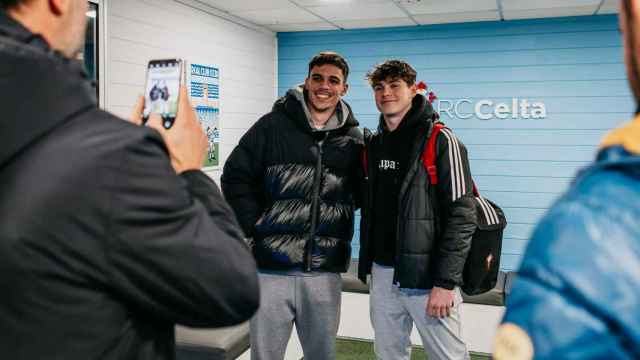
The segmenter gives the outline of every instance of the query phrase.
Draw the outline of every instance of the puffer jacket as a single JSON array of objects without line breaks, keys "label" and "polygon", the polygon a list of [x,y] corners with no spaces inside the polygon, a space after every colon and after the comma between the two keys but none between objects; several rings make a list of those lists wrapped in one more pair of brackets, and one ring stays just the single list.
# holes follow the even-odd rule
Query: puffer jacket
[{"label": "puffer jacket", "polygon": [[[476,216],[472,193],[473,185],[467,155],[466,148],[448,128],[438,133],[436,163],[439,185],[432,186],[427,172],[420,157],[423,152],[433,125],[434,110],[424,96],[417,94],[413,101],[412,108],[402,121],[420,122],[413,144],[408,170],[402,182],[398,199],[398,222],[396,234],[396,247],[394,273],[394,283],[398,282],[402,288],[429,289],[435,286],[450,289],[462,284],[462,272],[470,246],[472,236],[476,228]],[[361,226],[359,266],[359,279],[364,282],[371,269],[373,259],[371,239],[373,212],[386,210],[373,208],[373,199],[376,179],[377,159],[377,144],[382,132],[383,121],[381,117],[378,134],[371,136],[365,136],[366,172],[363,201]]]},{"label": "puffer jacket", "polygon": [[548,359],[640,359],[640,204],[640,117],[629,125],[614,131],[607,137],[595,163],[580,173],[567,193],[553,206],[537,227],[529,243],[507,304],[507,311],[497,336],[496,353],[498,359],[511,359],[520,354],[525,358]]},{"label": "puffer jacket", "polygon": [[261,270],[291,270],[343,272],[347,270],[351,254],[351,240],[353,236],[358,180],[359,158],[362,147],[362,136],[352,112],[346,103],[341,101],[337,113],[340,125],[332,130],[313,130],[305,112],[301,89],[292,89],[275,103],[272,111],[261,118],[243,137],[226,162],[221,181],[224,195],[234,210],[247,236],[253,239],[253,253]]}]

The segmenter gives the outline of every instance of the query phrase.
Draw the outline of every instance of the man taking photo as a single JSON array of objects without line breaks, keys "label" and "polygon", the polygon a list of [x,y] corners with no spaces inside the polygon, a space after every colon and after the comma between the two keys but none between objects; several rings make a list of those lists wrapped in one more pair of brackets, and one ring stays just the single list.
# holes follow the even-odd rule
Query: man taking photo
[{"label": "man taking photo", "polygon": [[[232,326],[250,318],[258,307],[259,296],[255,264],[243,240],[242,232],[214,183],[201,171],[207,142],[188,100],[186,89],[182,87],[177,119],[171,131],[162,128],[160,116],[151,116],[148,128],[131,124],[97,108],[95,93],[80,63],[72,59],[83,42],[88,2],[81,0],[0,0],[0,185],[0,294],[0,355],[12,359],[174,359],[174,324],[198,327]],[[142,102],[138,104],[133,121],[141,120]]]}]

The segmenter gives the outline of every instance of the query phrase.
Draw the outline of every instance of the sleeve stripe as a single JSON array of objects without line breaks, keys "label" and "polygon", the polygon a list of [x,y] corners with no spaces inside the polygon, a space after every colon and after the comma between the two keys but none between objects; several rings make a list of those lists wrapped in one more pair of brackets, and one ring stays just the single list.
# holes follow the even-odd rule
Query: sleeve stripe
[{"label": "sleeve stripe", "polygon": [[458,176],[457,180],[459,187],[459,194],[456,199],[464,195],[466,188],[466,183],[462,161],[461,153],[461,149],[457,138],[449,131],[450,136],[453,141],[454,146],[454,154],[456,154],[456,157],[458,169]]},{"label": "sleeve stripe", "polygon": [[487,223],[488,224],[492,224],[492,220],[490,220],[488,215],[487,210],[485,207],[485,205],[480,198],[476,197],[476,200],[480,205],[483,211],[484,216]]},{"label": "sleeve stripe", "polygon": [[486,203],[488,208],[490,209],[490,213],[494,220],[494,223],[497,224],[499,223],[499,219],[497,214],[494,208],[486,199],[482,198],[485,203]]},{"label": "sleeve stripe", "polygon": [[490,210],[490,214],[494,220],[494,223],[497,224],[499,223],[499,218],[494,208],[486,199],[482,198],[482,199],[487,205],[487,206]]},{"label": "sleeve stripe", "polygon": [[456,146],[454,149],[457,154],[459,172],[459,176],[460,188],[459,197],[463,196],[465,194],[466,186],[466,182],[462,160],[461,150],[457,137],[455,137],[452,133],[452,139],[453,139]]},{"label": "sleeve stripe", "polygon": [[442,133],[444,134],[448,141],[451,168],[452,190],[452,202],[463,196],[466,190],[466,182],[464,174],[464,170],[461,158],[461,153],[460,146],[456,137],[447,129],[442,129]]},{"label": "sleeve stripe", "polygon": [[450,154],[453,153],[453,157],[449,159],[452,163],[451,167],[452,191],[452,201],[454,201],[461,197],[461,187],[460,178],[461,174],[459,164],[459,155],[457,151],[457,147],[453,135],[445,129],[443,129],[446,136],[448,140],[448,145]]},{"label": "sleeve stripe", "polygon": [[448,144],[448,148],[450,167],[451,187],[452,197],[452,201],[455,201],[457,198],[457,189],[455,179],[455,174],[457,169],[454,165],[454,159],[453,150],[451,144],[451,140],[449,135],[446,131],[446,129],[442,129],[441,131],[447,139]]},{"label": "sleeve stripe", "polygon": [[452,141],[453,149],[455,158],[455,162],[457,169],[456,183],[458,191],[458,196],[454,200],[454,201],[461,197],[463,192],[464,187],[463,182],[464,182],[464,178],[462,170],[459,146],[456,138],[453,134],[449,132],[450,137]]}]

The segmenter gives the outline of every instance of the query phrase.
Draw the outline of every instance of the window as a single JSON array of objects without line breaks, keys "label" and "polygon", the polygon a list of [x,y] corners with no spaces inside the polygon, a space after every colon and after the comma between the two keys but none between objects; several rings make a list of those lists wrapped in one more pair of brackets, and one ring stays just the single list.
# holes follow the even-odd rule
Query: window
[{"label": "window", "polygon": [[98,65],[97,61],[98,57],[98,43],[97,39],[98,31],[98,25],[97,21],[98,11],[98,4],[89,2],[89,9],[86,14],[87,18],[87,25],[84,49],[82,56],[85,64],[85,66],[90,78],[97,84],[98,80]]},{"label": "window", "polygon": [[87,26],[85,34],[85,42],[78,55],[78,59],[84,62],[86,70],[90,79],[94,82],[96,90],[96,95],[100,105],[104,106],[104,81],[103,77],[104,73],[103,65],[104,53],[104,45],[102,40],[104,39],[104,8],[102,0],[88,0],[89,7],[86,14],[87,18]]}]

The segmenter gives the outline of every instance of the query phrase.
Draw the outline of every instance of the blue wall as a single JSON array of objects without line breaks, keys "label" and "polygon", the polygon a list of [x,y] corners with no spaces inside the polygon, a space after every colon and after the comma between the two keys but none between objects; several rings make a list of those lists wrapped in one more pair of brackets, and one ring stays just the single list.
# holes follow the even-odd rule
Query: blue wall
[{"label": "blue wall", "polygon": [[[547,119],[505,119],[481,120],[475,117],[464,120],[442,114],[442,118],[468,147],[472,173],[482,194],[498,203],[505,211],[509,222],[503,247],[502,268],[509,271],[516,268],[534,225],[569,184],[576,171],[592,160],[598,142],[607,130],[629,119],[634,108],[626,80],[616,16],[592,16],[554,19],[456,24],[420,27],[288,33],[279,33],[279,95],[284,94],[287,89],[302,82],[307,74],[307,62],[316,53],[323,50],[337,51],[347,58],[352,72],[349,77],[350,89],[346,97],[363,127],[376,128],[378,115],[371,91],[364,78],[367,71],[375,64],[390,58],[401,58],[411,63],[418,72],[418,80],[424,80],[440,98],[455,101],[466,97],[474,102],[485,98],[510,104],[512,96],[544,102],[547,110]],[[354,258],[358,255],[357,232],[354,241]],[[463,113],[471,113],[471,106],[463,106]]]}]

